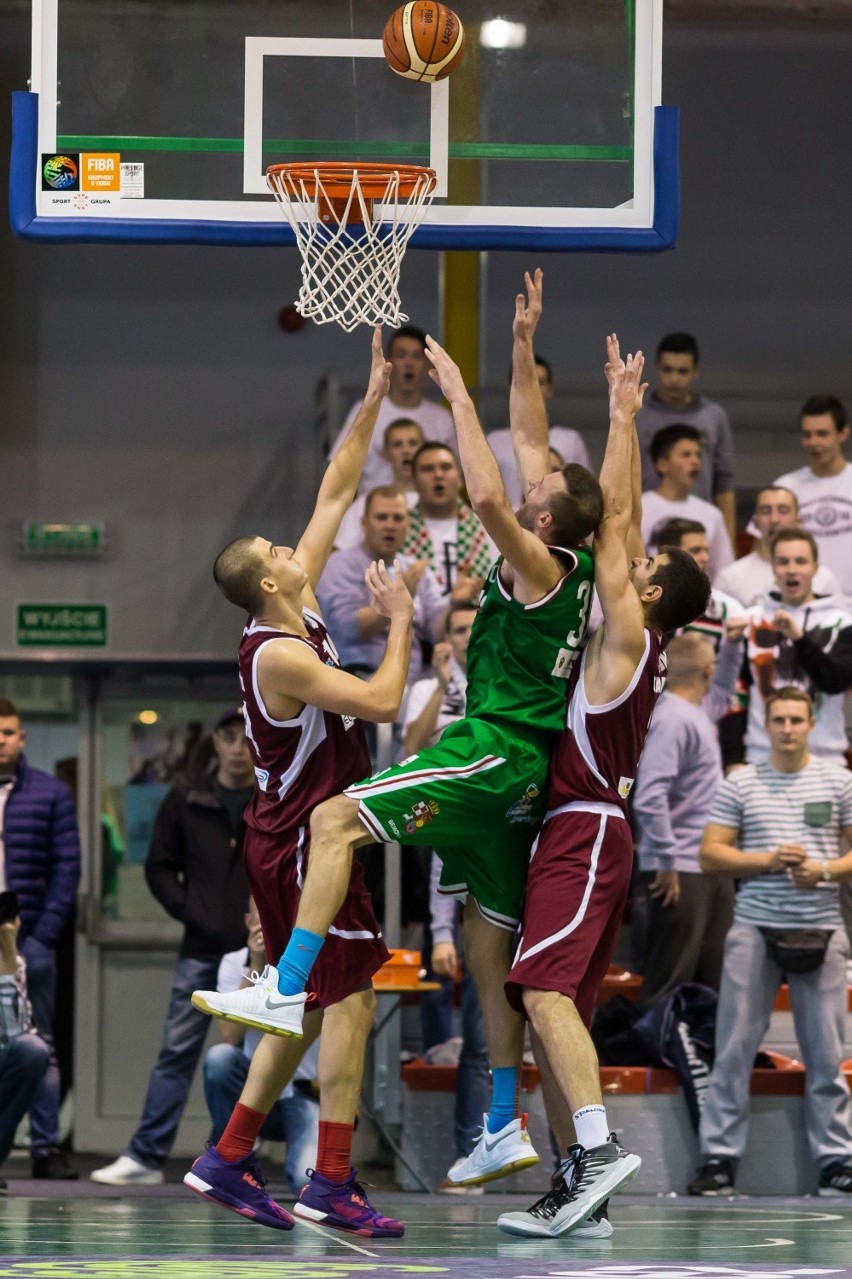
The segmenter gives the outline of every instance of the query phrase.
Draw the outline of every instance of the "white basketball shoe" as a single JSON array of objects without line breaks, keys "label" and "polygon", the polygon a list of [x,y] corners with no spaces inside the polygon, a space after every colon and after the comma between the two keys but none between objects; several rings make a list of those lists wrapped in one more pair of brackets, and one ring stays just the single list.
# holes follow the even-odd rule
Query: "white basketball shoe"
[{"label": "white basketball shoe", "polygon": [[251,973],[252,986],[234,992],[196,991],[191,998],[192,1006],[206,1014],[282,1037],[302,1037],[302,1022],[307,995],[303,992],[292,996],[284,996],[279,993],[277,983],[277,968],[267,965],[261,974]]},{"label": "white basketball shoe", "polygon": [[447,1175],[447,1181],[456,1186],[476,1185],[493,1180],[536,1164],[539,1158],[532,1145],[526,1126],[528,1116],[524,1114],[496,1132],[489,1132],[487,1126],[487,1114],[484,1118],[484,1128],[476,1145],[468,1157],[453,1164]]}]

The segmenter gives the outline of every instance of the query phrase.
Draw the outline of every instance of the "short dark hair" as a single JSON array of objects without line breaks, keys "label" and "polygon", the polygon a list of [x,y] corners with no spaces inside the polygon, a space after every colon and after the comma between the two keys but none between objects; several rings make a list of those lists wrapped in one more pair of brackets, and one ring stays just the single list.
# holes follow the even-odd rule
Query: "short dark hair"
[{"label": "short dark hair", "polygon": [[402,498],[405,501],[405,494],[403,490],[397,486],[392,484],[376,486],[367,492],[365,499],[363,513],[366,516],[369,512],[375,500],[379,498],[396,499]]},{"label": "short dark hair", "polygon": [[811,533],[801,527],[791,527],[779,530],[772,540],[770,548],[771,559],[774,560],[777,546],[781,543],[786,542],[801,541],[805,542],[810,546],[815,563],[819,563],[819,552],[816,540]]},{"label": "short dark hair", "polygon": [[383,435],[383,444],[385,448],[388,446],[390,433],[397,428],[416,428],[419,432],[422,440],[424,433],[422,425],[412,419],[402,416],[393,420],[385,427]]},{"label": "short dark hair", "polygon": [[418,464],[421,457],[425,452],[440,450],[450,452],[455,462],[457,468],[460,472],[460,466],[455,453],[450,446],[439,441],[427,440],[420,445],[414,454],[411,460],[412,474],[416,474]]},{"label": "short dark hair", "polygon": [[407,323],[391,331],[388,336],[386,342],[386,354],[389,360],[392,358],[392,351],[394,342],[400,338],[409,338],[415,340],[420,343],[421,347],[425,350],[426,344],[426,334],[422,329],[415,325]]},{"label": "short dark hair", "polygon": [[655,465],[660,460],[665,460],[675,445],[683,440],[702,444],[702,436],[698,429],[685,423],[673,423],[662,428],[656,432],[651,441],[650,448],[651,459]]},{"label": "short dark hair", "polygon": [[774,689],[767,695],[765,703],[765,719],[768,720],[771,707],[778,701],[799,701],[807,704],[809,718],[813,718],[814,713],[813,700],[805,689],[792,685],[788,685]]},{"label": "short dark hair", "polygon": [[0,698],[0,718],[16,718],[20,721],[20,713],[12,701],[6,698]]},{"label": "short dark hair", "polygon": [[848,417],[846,408],[842,401],[832,395],[816,395],[808,398],[803,405],[800,411],[800,418],[807,416],[821,416],[829,413],[833,419],[838,433],[848,425]]},{"label": "short dark hair", "polygon": [[657,361],[663,353],[680,354],[688,354],[692,356],[696,365],[700,364],[699,347],[697,342],[692,334],[685,332],[673,332],[663,337],[658,344],[656,356]]},{"label": "short dark hair", "polygon": [[217,585],[228,601],[248,613],[253,614],[261,603],[260,582],[265,568],[255,548],[256,538],[247,536],[235,539],[221,551],[214,562],[213,575]]},{"label": "short dark hair", "polygon": [[547,508],[553,520],[549,535],[549,545],[575,547],[596,530],[603,517],[603,495],[599,482],[591,472],[578,463],[569,463],[563,467],[562,474],[566,484],[566,491],[556,490],[548,496]]},{"label": "short dark hair", "polygon": [[650,622],[663,632],[672,632],[688,625],[706,612],[711,592],[711,583],[706,573],[700,570],[694,558],[687,552],[675,546],[660,546],[658,554],[667,556],[665,562],[658,564],[649,580],[650,584],[662,587],[664,594],[651,606],[647,615]]},{"label": "short dark hair", "polygon": [[683,538],[690,534],[706,534],[706,528],[702,523],[682,517],[673,517],[654,530],[655,538],[660,545],[666,545],[680,548]]}]

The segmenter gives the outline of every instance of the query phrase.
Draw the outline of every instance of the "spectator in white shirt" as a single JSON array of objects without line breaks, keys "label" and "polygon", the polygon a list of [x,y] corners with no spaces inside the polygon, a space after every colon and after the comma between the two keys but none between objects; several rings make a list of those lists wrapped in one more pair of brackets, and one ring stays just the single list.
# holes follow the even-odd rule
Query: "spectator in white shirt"
[{"label": "spectator in white shirt", "polygon": [[[376,486],[393,482],[391,462],[382,455],[384,430],[394,420],[403,417],[419,423],[425,439],[437,441],[457,450],[457,438],[452,416],[447,409],[423,397],[423,385],[429,368],[425,354],[425,333],[414,325],[406,324],[391,332],[386,343],[386,355],[392,365],[389,390],[380,406],[369,451],[363,469],[358,491],[363,494]],[[335,456],[361,406],[359,400],[352,407],[331,450],[330,457]]]},{"label": "spectator in white shirt", "polygon": [[[413,458],[424,441],[422,426],[406,418],[398,418],[389,424],[384,431],[382,455],[391,465],[393,477],[392,484],[404,494],[409,509],[413,508],[419,497],[413,481]],[[359,494],[343,518],[335,540],[335,549],[342,550],[359,545],[363,538],[362,520],[364,515],[368,493]]]},{"label": "spectator in white shirt", "polygon": [[497,558],[497,550],[478,517],[462,496],[462,477],[456,455],[444,445],[428,440],[418,449],[413,459],[413,476],[419,499],[410,512],[409,532],[403,545],[404,552],[419,560],[424,560],[435,575],[442,590],[454,603],[475,601],[493,560]]},{"label": "spectator in white shirt", "polygon": [[[734,598],[747,608],[756,604],[776,585],[771,560],[771,543],[776,534],[783,529],[800,526],[798,503],[793,490],[773,484],[758,492],[749,531],[756,530],[758,534],[750,553],[737,559],[715,576],[714,588]],[[839,595],[841,591],[836,576],[827,568],[820,564],[813,582],[813,590],[816,595]]]},{"label": "spectator in white shirt", "polygon": [[700,472],[701,462],[701,434],[695,427],[674,423],[658,431],[651,442],[651,455],[660,480],[657,489],[642,493],[642,535],[648,551],[656,551],[660,545],[657,534],[659,528],[673,517],[692,519],[702,524],[707,533],[710,556],[707,571],[711,579],[735,558],[723,517],[717,506],[694,495],[693,490]]},{"label": "spectator in white shirt", "polygon": [[778,477],[776,484],[790,489],[797,497],[799,508],[799,522],[818,542],[821,562],[834,572],[845,595],[852,596],[852,467],[845,458],[843,448],[849,436],[848,416],[844,404],[833,395],[810,397],[802,407],[800,418],[801,444],[808,457],[808,466]]},{"label": "spectator in white shirt", "polygon": [[[510,430],[506,428],[490,432],[486,438],[497,461],[510,503],[517,509],[525,500],[512,443]],[[585,443],[579,432],[565,426],[553,425],[549,427],[549,441],[552,448],[562,460],[557,470],[574,461],[590,470],[590,459]],[[535,355],[536,373],[546,407],[552,399],[554,391],[552,367],[543,357]],[[509,379],[511,384],[511,369]]]},{"label": "spectator in white shirt", "polygon": [[780,686],[794,686],[805,690],[813,700],[815,723],[808,747],[813,755],[844,767],[847,742],[842,694],[852,685],[852,618],[842,598],[814,596],[813,583],[818,563],[816,541],[803,529],[784,529],[776,536],[772,548],[772,560],[777,586],[761,603],[747,610],[746,648],[749,703],[745,744],[747,763],[760,763],[769,756],[770,740],[766,724],[767,699]]},{"label": "spectator in white shirt", "polygon": [[656,478],[650,447],[654,436],[661,428],[675,424],[690,425],[699,431],[702,443],[701,465],[695,488],[695,495],[715,504],[722,513],[731,540],[735,540],[736,518],[732,435],[727,413],[721,405],[700,394],[696,389],[700,373],[698,344],[692,334],[676,331],[665,336],[658,345],[656,359],[656,384],[635,417],[642,460],[643,487],[650,488]]}]

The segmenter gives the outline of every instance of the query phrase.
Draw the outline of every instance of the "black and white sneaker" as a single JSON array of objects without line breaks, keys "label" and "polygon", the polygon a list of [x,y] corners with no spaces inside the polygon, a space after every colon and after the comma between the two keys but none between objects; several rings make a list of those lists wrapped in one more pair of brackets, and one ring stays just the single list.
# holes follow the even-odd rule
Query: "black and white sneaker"
[{"label": "black and white sneaker", "polygon": [[570,1147],[568,1157],[560,1167],[553,1188],[525,1212],[500,1214],[497,1225],[507,1233],[529,1237],[555,1237],[572,1232],[580,1238],[608,1238],[613,1231],[604,1207],[608,1198],[635,1177],[641,1168],[641,1159],[619,1146],[613,1133],[609,1142],[601,1146],[587,1150],[577,1145]]},{"label": "black and white sneaker", "polygon": [[852,1162],[846,1161],[837,1161],[823,1167],[820,1174],[818,1194],[823,1197],[834,1197],[846,1195],[852,1196]]},{"label": "black and white sneaker", "polygon": [[703,1196],[708,1197],[728,1195],[734,1193],[734,1164],[731,1159],[720,1157],[708,1159],[699,1169],[694,1180],[687,1186],[687,1193],[692,1196]]}]

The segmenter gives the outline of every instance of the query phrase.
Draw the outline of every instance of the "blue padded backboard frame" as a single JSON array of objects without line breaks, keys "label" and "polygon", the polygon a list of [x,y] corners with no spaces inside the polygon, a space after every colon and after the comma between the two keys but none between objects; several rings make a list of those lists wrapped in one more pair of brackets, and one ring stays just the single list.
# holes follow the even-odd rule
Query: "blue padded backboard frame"
[{"label": "blue padded backboard frame", "polygon": [[[10,218],[13,232],[22,239],[50,243],[118,243],[201,244],[248,246],[295,245],[294,233],[281,217],[269,222],[222,221],[211,219],[194,221],[157,219],[37,216],[36,194],[40,157],[38,147],[38,94],[22,91],[13,92],[10,176]],[[410,247],[428,249],[534,249],[551,251],[658,252],[675,247],[679,220],[679,109],[659,106],[654,109],[654,224],[649,228],[458,226],[422,225],[411,238]]]}]

